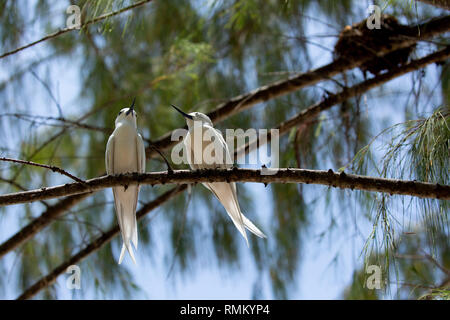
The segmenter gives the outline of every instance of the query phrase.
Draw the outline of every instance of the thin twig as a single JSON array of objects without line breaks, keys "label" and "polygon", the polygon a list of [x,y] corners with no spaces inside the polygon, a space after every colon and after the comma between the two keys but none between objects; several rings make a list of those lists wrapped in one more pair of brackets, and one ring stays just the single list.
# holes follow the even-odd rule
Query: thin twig
[{"label": "thin twig", "polygon": [[59,173],[66,176],[79,183],[85,183],[84,181],[71,174],[64,170],[60,168],[55,166],[51,166],[23,160],[15,159],[0,157],[0,161],[10,162],[28,165],[45,168],[51,170],[51,171]]},{"label": "thin twig", "polygon": [[150,143],[149,146],[151,149],[156,151],[163,159],[166,164],[167,168],[168,173],[169,172],[173,172],[173,169],[171,167],[169,162],[162,152],[157,148],[155,147]]},{"label": "thin twig", "polygon": [[450,276],[450,270],[441,265],[436,259],[427,253],[425,252],[423,252],[425,258],[435,265],[438,268],[444,273],[448,276]]},{"label": "thin twig", "polygon": [[44,87],[55,104],[58,110],[60,118],[64,119],[64,118],[61,105],[60,104],[55,97],[48,84],[45,82],[31,69],[30,72],[43,86]]},{"label": "thin twig", "polygon": [[[0,177],[0,181],[7,183],[16,188],[23,191],[27,191],[29,189],[27,189],[18,183],[10,179],[8,179]],[[47,208],[51,207],[45,201],[41,201],[42,204]]]},{"label": "thin twig", "polygon": [[[69,32],[73,31],[78,29],[70,28],[65,28],[60,30],[46,36],[40,39],[20,47],[8,52],[3,53],[0,57],[1,59],[31,47],[42,42],[52,39]],[[116,11],[101,15],[97,17],[87,21],[81,26],[82,29],[92,24],[100,21],[117,15],[152,1],[153,0],[144,0],[139,2],[138,2],[129,6]]]}]

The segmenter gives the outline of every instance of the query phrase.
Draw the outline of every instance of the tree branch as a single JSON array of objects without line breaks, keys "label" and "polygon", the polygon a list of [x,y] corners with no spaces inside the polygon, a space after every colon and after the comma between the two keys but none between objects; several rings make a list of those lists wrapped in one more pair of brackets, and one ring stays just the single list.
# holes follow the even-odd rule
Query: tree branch
[{"label": "tree branch", "polygon": [[[405,74],[422,68],[432,63],[443,61],[450,57],[450,45],[445,48],[420,59],[414,60],[400,67],[394,68],[387,72],[348,88],[343,89],[340,93],[336,94],[330,95],[322,101],[318,102],[307,108],[298,114],[283,122],[277,127],[280,136],[286,134],[293,128],[315,117],[320,113],[331,108],[335,105],[343,102],[351,98],[362,94],[367,91]],[[241,147],[235,151],[235,157],[239,156],[244,150],[247,153],[253,150],[260,145],[259,137],[258,139]],[[270,133],[267,137],[267,144],[271,139]]]},{"label": "tree branch", "polygon": [[450,10],[450,0],[417,0],[424,3],[438,7],[443,9]]},{"label": "tree branch", "polygon": [[[278,81],[271,84],[260,87],[250,92],[235,97],[221,104],[214,110],[207,114],[215,124],[226,118],[251,107],[256,104],[296,91],[304,87],[309,86],[330,78],[342,72],[359,66],[373,58],[372,55],[360,56],[359,59],[346,59],[345,57],[334,61],[322,67],[303,73],[298,74],[285,80]],[[428,39],[442,33],[450,31],[450,15],[424,23],[409,27],[400,35],[394,34],[401,39],[397,42],[384,44],[376,53],[379,57],[387,53],[408,47],[414,44],[418,41]],[[174,146],[177,142],[171,140],[171,131],[151,143],[160,150],[166,150]],[[146,148],[147,157],[155,156],[155,152],[149,148]]]},{"label": "tree branch", "polygon": [[[46,36],[40,39],[18,48],[8,52],[3,53],[0,57],[0,59],[4,58],[11,55],[26,49],[42,42],[52,39],[69,32],[78,29],[70,28],[64,28]],[[92,24],[111,17],[115,16],[124,12],[135,8],[152,1],[153,0],[144,0],[133,4],[129,6],[116,11],[101,15],[97,17],[87,21],[80,28],[84,28]]]},{"label": "tree branch", "polygon": [[0,157],[0,161],[10,162],[28,165],[44,168],[51,170],[51,171],[59,173],[68,177],[75,181],[80,183],[84,183],[84,181],[76,177],[64,170],[58,167],[41,164],[29,161],[15,159]]},{"label": "tree branch", "polygon": [[177,170],[170,173],[164,172],[133,173],[99,177],[87,180],[83,183],[73,183],[23,192],[19,192],[0,196],[0,206],[30,202],[95,191],[116,186],[126,186],[139,184],[144,185],[184,184],[210,182],[239,182],[274,183],[295,183],[318,184],[342,188],[382,192],[393,194],[416,196],[423,198],[450,199],[450,186],[423,182],[389,179],[341,173],[334,173],[331,169],[328,171],[300,169],[280,169],[273,175],[263,175],[261,170],[235,168],[231,170]]},{"label": "tree branch", "polygon": [[[39,280],[23,292],[17,299],[19,300],[30,299],[40,291],[55,282],[58,276],[66,272],[67,268],[71,265],[77,264],[92,253],[98,250],[113,239],[120,231],[119,227],[117,224],[74,255],[54,269],[50,273]],[[141,219],[153,210],[166,202],[185,190],[188,186],[182,185],[171,189],[152,201],[144,205],[136,214],[137,220]]]},{"label": "tree branch", "polygon": [[60,201],[54,205],[50,206],[38,217],[21,229],[7,240],[0,245],[0,259],[10,251],[13,250],[25,242],[30,239],[41,230],[47,226],[63,213],[92,194],[93,193],[82,193],[67,197]]},{"label": "tree branch", "polygon": [[[29,190],[18,183],[10,179],[5,179],[7,178],[0,177],[0,181],[7,183],[19,190],[24,191],[26,191]],[[45,201],[41,201],[41,202],[47,209],[49,206]]]}]

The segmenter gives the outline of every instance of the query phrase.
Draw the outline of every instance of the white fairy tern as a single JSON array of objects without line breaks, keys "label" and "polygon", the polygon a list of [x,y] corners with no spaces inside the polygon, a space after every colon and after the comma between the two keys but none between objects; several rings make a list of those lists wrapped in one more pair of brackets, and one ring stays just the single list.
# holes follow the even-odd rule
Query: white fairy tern
[{"label": "white fairy tern", "polygon": [[[192,170],[203,169],[222,169],[232,167],[231,156],[227,145],[221,133],[213,127],[212,122],[208,116],[199,112],[186,113],[177,107],[173,105],[171,106],[185,117],[188,128],[188,132],[183,140],[186,152],[190,153],[186,158]],[[215,195],[224,207],[236,227],[245,239],[248,247],[248,241],[246,233],[246,229],[253,233],[259,237],[266,238],[265,234],[258,229],[249,219],[245,217],[241,211],[238,201],[236,187],[236,183],[218,182],[201,183]],[[211,150],[213,146],[215,154],[214,161],[205,159],[205,150]],[[204,141],[204,137],[209,137],[208,141]],[[200,136],[200,139],[195,138]]]},{"label": "white fairy tern", "polygon": [[[108,140],[105,153],[106,171],[108,175],[135,172],[144,173],[146,161],[145,149],[142,137],[137,131],[137,115],[134,109],[135,99],[130,107],[121,109],[115,121],[115,128]],[[132,241],[136,250],[138,246],[138,238],[136,216],[136,210],[140,185],[131,185],[127,186],[112,187],[113,192],[116,212],[118,221],[122,236],[123,244],[118,263],[121,264],[125,253],[126,248],[135,264],[136,262],[131,244]]]}]

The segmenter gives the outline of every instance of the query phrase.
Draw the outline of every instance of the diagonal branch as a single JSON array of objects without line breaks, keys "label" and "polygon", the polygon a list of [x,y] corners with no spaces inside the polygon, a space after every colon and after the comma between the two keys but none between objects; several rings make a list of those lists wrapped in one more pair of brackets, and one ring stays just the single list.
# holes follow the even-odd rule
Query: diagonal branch
[{"label": "diagonal branch", "polygon": [[51,171],[59,173],[68,177],[75,181],[80,183],[84,183],[84,181],[78,178],[64,170],[58,167],[41,164],[29,161],[15,159],[0,157],[0,161],[10,162],[28,165],[44,168],[51,170]]},{"label": "diagonal branch", "polygon": [[41,230],[47,226],[63,213],[86,198],[92,194],[90,193],[82,193],[67,197],[57,203],[53,205],[48,207],[40,216],[36,218],[0,245],[0,259],[10,251],[15,249],[19,246],[25,242],[30,239]]},{"label": "diagonal branch", "polygon": [[[10,179],[5,179],[7,178],[0,177],[0,181],[7,183],[19,190],[23,191],[27,191],[28,189],[16,182]],[[41,201],[41,202],[47,209],[49,206],[45,201]]]},{"label": "diagonal branch", "polygon": [[[43,289],[51,285],[56,281],[57,277],[65,272],[69,266],[79,263],[81,261],[92,253],[98,250],[113,239],[113,238],[119,234],[120,230],[118,225],[116,225],[93,241],[83,249],[78,252],[67,260],[62,263],[47,275],[42,278],[23,292],[18,298],[19,300],[30,299]],[[182,185],[171,189],[152,201],[144,205],[136,214],[137,219],[140,220],[150,212],[171,199],[186,189],[186,185]]]},{"label": "diagonal branch", "polygon": [[[344,88],[340,93],[331,95],[323,100],[312,105],[298,114],[283,122],[277,127],[280,136],[286,134],[293,128],[315,117],[322,112],[329,109],[335,105],[343,102],[350,98],[360,95],[367,91],[405,74],[422,68],[432,63],[443,61],[450,57],[450,46],[447,46],[446,48],[428,55],[420,59],[414,60],[407,64],[400,67],[394,68],[387,72],[348,88]],[[255,149],[260,143],[259,138],[253,142],[248,143],[235,151],[235,156],[241,155],[243,151],[249,152]],[[268,135],[267,142],[271,141],[271,135]]]},{"label": "diagonal branch", "polygon": [[[8,52],[6,52],[0,55],[0,59],[4,58],[11,55],[26,49],[42,42],[52,39],[76,29],[72,28],[64,28],[35,41],[28,44],[20,47]],[[120,14],[124,12],[135,8],[152,1],[153,0],[144,0],[133,4],[129,6],[116,11],[101,15],[97,17],[87,21],[80,28],[84,28],[90,25],[103,20]]]},{"label": "diagonal branch", "polygon": [[[283,95],[291,93],[307,86],[313,85],[321,81],[326,80],[342,72],[359,66],[373,58],[370,54],[365,56],[361,56],[357,59],[346,59],[345,57],[334,61],[322,67],[303,73],[298,74],[287,79],[279,81],[263,86],[244,94],[235,97],[221,104],[214,110],[207,114],[215,124],[232,115],[250,108],[255,104],[267,101]],[[390,52],[408,47],[414,44],[418,41],[428,39],[442,33],[450,31],[450,15],[424,23],[409,27],[403,32],[399,41],[386,43],[375,53],[380,56]],[[162,152],[174,146],[177,142],[171,141],[171,131],[151,143]],[[153,150],[146,148],[147,158],[155,154]]]},{"label": "diagonal branch", "polygon": [[53,93],[48,84],[44,81],[31,69],[30,72],[42,85],[48,93],[51,99],[55,104],[58,110],[60,117],[63,118],[63,114],[61,105],[55,97]]},{"label": "diagonal branch", "polygon": [[392,194],[407,195],[425,198],[430,198],[450,200],[450,186],[416,181],[390,179],[341,173],[335,173],[330,169],[330,171],[281,168],[273,174],[268,175],[260,170],[250,169],[235,169],[229,170],[218,169],[214,170],[177,170],[169,173],[165,172],[134,173],[104,176],[87,180],[83,183],[73,183],[23,192],[19,192],[0,196],[0,206],[23,203],[60,197],[88,192],[92,192],[115,186],[126,186],[139,184],[144,185],[185,184],[211,182],[239,182],[274,183],[295,183],[318,184],[347,189],[352,189],[381,192]]},{"label": "diagonal branch", "polygon": [[450,0],[417,0],[424,3],[438,7],[443,9],[450,10]]}]

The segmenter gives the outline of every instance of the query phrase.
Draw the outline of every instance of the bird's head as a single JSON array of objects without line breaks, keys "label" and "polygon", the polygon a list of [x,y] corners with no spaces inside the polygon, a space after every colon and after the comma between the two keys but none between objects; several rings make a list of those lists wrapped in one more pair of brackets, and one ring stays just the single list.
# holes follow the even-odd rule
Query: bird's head
[{"label": "bird's head", "polygon": [[135,97],[132,103],[132,105],[128,108],[124,108],[120,110],[116,118],[115,123],[116,125],[120,123],[127,123],[131,124],[136,127],[137,126],[136,124],[137,114],[134,109],[135,101]]},{"label": "bird's head", "polygon": [[213,127],[213,124],[210,118],[206,115],[200,112],[196,112],[186,113],[177,107],[173,105],[171,106],[174,108],[186,118],[186,122],[188,126],[189,129],[193,127],[194,123],[195,122],[199,122],[203,125],[204,124],[206,124],[212,127]]}]

